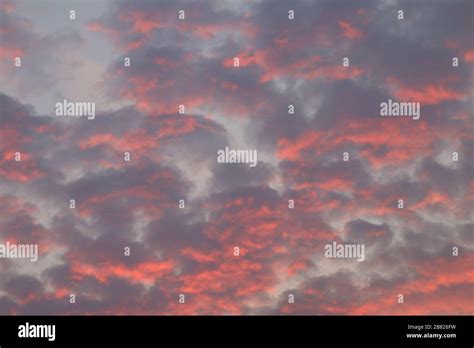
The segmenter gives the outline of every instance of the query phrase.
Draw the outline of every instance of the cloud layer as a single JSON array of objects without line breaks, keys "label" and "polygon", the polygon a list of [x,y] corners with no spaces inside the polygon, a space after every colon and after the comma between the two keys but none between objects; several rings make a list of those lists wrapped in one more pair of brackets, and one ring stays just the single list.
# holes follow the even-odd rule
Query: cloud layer
[{"label": "cloud layer", "polygon": [[[473,22],[473,4],[470,0],[428,1],[145,1],[100,2],[100,12],[71,0],[64,9],[50,1],[47,14],[26,1],[3,1],[0,10],[0,74],[0,242],[39,244],[39,261],[0,258],[0,314],[474,314],[474,223]],[[96,102],[96,119],[55,116],[53,103],[65,100]],[[421,103],[421,119],[380,117],[380,103],[390,100]],[[217,163],[217,151],[226,147],[258,150],[258,165]],[[325,245],[334,243],[365,245],[365,260],[325,258]],[[76,20],[70,20],[70,10],[76,9]],[[15,67],[15,58],[21,58],[21,67]]]}]

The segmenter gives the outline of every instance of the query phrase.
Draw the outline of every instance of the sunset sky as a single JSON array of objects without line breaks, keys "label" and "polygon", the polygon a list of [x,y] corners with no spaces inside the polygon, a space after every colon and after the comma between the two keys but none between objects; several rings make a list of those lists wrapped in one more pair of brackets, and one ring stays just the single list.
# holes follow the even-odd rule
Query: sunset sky
[{"label": "sunset sky", "polygon": [[[368,1],[329,0],[77,1],[0,0],[0,243],[38,244],[39,261],[0,258],[0,314],[212,314],[353,314],[474,314],[474,1],[468,0]],[[95,103],[95,119],[55,116],[55,104],[64,100]],[[380,104],[389,100],[421,103],[421,117],[380,117]],[[228,148],[258,150],[258,165],[217,163],[217,150]],[[327,258],[324,254],[325,244],[365,244],[365,260]],[[185,20],[177,18],[180,10],[185,10]],[[185,114],[178,114],[179,105],[185,105]],[[124,152],[130,152],[131,161],[124,161]],[[124,58],[130,58],[130,67],[124,67]],[[294,114],[288,114],[288,105],[294,105]],[[76,209],[70,209],[70,200],[75,199]],[[185,303],[178,302],[180,293],[185,295]],[[21,67],[15,66],[15,58],[21,58]],[[349,66],[343,66],[344,57],[349,58]]]}]

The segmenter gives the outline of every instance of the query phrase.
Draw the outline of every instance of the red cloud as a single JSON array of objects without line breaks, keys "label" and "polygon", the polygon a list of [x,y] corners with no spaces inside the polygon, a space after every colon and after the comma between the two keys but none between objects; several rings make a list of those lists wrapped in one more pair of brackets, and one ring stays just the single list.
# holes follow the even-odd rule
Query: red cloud
[{"label": "red cloud", "polygon": [[400,101],[408,101],[419,102],[425,105],[431,105],[446,101],[458,101],[467,97],[467,94],[451,88],[441,83],[437,84],[432,84],[417,88],[411,87],[407,85],[402,85],[396,77],[390,77],[386,80],[394,89],[394,94]]},{"label": "red cloud", "polygon": [[106,283],[112,278],[122,278],[128,280],[132,283],[141,283],[152,284],[161,277],[172,272],[174,266],[171,261],[155,261],[145,262],[134,266],[130,266],[108,263],[107,262],[100,264],[89,264],[81,262],[72,261],[71,269],[73,278],[79,280],[85,277],[93,277],[102,283]]},{"label": "red cloud", "polygon": [[345,37],[352,39],[360,39],[363,35],[361,31],[355,27],[349,22],[347,21],[339,20],[338,23],[342,31],[342,35]]}]

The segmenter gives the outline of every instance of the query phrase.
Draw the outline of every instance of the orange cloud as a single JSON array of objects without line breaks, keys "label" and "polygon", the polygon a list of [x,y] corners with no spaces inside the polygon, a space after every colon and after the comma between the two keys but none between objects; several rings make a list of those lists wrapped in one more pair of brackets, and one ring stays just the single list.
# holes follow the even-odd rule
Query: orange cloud
[{"label": "orange cloud", "polygon": [[346,21],[339,20],[338,22],[339,26],[342,31],[342,35],[347,38],[354,39],[359,39],[363,36],[362,32],[351,24],[350,22]]},{"label": "orange cloud", "polygon": [[467,95],[467,94],[448,87],[441,84],[435,85],[433,84],[425,86],[421,88],[415,88],[403,85],[394,77],[389,77],[387,80],[390,85],[394,88],[394,95],[400,100],[404,101],[419,102],[426,105],[432,105],[447,101],[458,101],[464,99]]},{"label": "orange cloud", "polygon": [[469,63],[474,63],[474,49],[470,49],[464,53],[464,60]]},{"label": "orange cloud", "polygon": [[172,272],[174,267],[174,263],[168,260],[166,261],[152,261],[146,262],[133,266],[119,265],[106,262],[101,264],[90,264],[73,261],[71,267],[74,279],[81,279],[85,277],[93,277],[102,283],[108,282],[112,278],[122,278],[128,280],[132,283],[141,283],[152,284],[161,277]]}]

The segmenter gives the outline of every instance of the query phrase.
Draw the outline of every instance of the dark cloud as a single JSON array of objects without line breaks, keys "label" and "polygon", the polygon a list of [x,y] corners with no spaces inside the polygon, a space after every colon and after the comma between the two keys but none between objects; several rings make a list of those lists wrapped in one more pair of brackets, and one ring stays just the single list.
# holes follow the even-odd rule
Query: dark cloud
[{"label": "dark cloud", "polygon": [[[17,88],[2,89],[0,104],[0,241],[34,242],[40,245],[40,260],[37,264],[2,259],[0,313],[42,314],[464,314],[472,312],[467,273],[472,268],[473,144],[470,93],[472,89],[472,3],[465,0],[429,2],[423,0],[387,2],[307,1],[250,2],[186,1],[116,1],[86,25],[61,32],[48,27],[40,34],[40,23],[9,6],[1,9],[0,50],[5,53],[0,70]],[[104,37],[112,59],[80,63],[91,68],[85,75],[103,72],[89,92],[101,100],[94,120],[61,118],[35,110],[44,109],[46,101],[27,105],[27,95],[39,90],[48,101],[66,93],[55,89],[71,79],[72,68],[58,57],[72,50],[92,51],[91,38]],[[380,103],[389,99],[420,101],[422,113],[420,120],[380,117]],[[325,243],[363,243],[366,249],[365,261],[325,259]],[[258,149],[258,165],[217,163],[217,150],[227,147]],[[12,56],[22,53],[27,64],[33,54],[36,62],[16,72],[11,66]],[[402,292],[407,300],[403,307],[397,305],[396,296]],[[459,294],[452,309],[444,303],[455,294]],[[460,56],[459,68],[450,66],[453,55]],[[177,302],[180,293],[187,295],[186,306]],[[396,18],[398,8],[406,12],[403,22]],[[342,57],[350,57],[350,67],[342,67]],[[180,9],[187,11],[184,22],[177,18]],[[22,162],[13,161],[16,151],[22,152]],[[131,67],[123,67],[124,57],[131,57]],[[240,57],[240,68],[233,67],[233,57]],[[90,81],[91,76],[79,76],[77,83]],[[295,115],[288,114],[288,104],[295,104]],[[289,9],[295,10],[295,21],[288,20]],[[397,199],[404,199],[405,208],[397,209]],[[76,209],[69,209],[69,199],[76,199]],[[459,162],[452,162],[453,151],[459,152]],[[124,152],[131,152],[131,162],[124,161]],[[76,294],[76,304],[69,303],[69,294]],[[460,247],[459,257],[452,254],[453,246]],[[177,113],[180,104],[186,107],[185,115]],[[179,209],[178,200],[185,199],[185,209]],[[289,294],[295,295],[295,304],[288,304]],[[130,257],[123,253],[130,246]],[[346,151],[350,161],[342,160]]]}]

